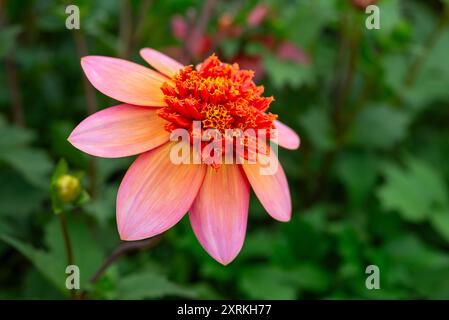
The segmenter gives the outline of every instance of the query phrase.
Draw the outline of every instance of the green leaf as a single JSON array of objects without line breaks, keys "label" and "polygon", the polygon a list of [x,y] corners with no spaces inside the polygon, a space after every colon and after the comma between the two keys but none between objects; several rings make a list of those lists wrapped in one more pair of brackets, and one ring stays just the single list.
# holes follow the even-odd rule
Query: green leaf
[{"label": "green leaf", "polygon": [[[99,266],[103,263],[104,257],[103,251],[91,230],[89,228],[87,222],[83,217],[75,217],[72,215],[67,215],[68,234],[71,241],[75,265],[79,267],[81,276],[80,277],[80,285],[81,289],[89,289],[89,279],[97,270]],[[58,218],[56,216],[47,227],[45,235],[45,242],[51,254],[57,257],[59,261],[63,266],[64,272],[67,265],[65,246],[63,236]]]},{"label": "green leaf", "polygon": [[448,203],[447,194],[447,189],[443,180],[439,174],[428,164],[417,159],[408,158],[405,169],[389,164],[384,169],[384,173],[386,181],[384,185],[379,189],[378,195],[381,202],[385,209],[397,211],[404,219],[414,222],[421,222],[428,218],[435,212],[439,212],[442,208],[446,208]]},{"label": "green leaf", "polygon": [[19,146],[24,146],[30,143],[34,139],[34,134],[29,130],[25,129],[15,126],[9,126],[0,114],[0,150],[6,150],[11,148],[15,148]]},{"label": "green leaf", "polygon": [[[69,292],[65,285],[67,275],[65,272],[67,265],[67,260],[63,236],[59,223],[55,215],[51,223],[46,228],[45,242],[48,250],[38,249],[20,240],[5,234],[0,234],[0,239],[7,243],[23,254],[26,258],[30,260],[39,272],[60,291],[68,297]],[[74,264],[78,266],[80,270],[80,289],[89,289],[89,280],[99,266],[103,261],[103,254],[97,243],[88,229],[86,224],[79,218],[76,219],[68,218],[68,232],[72,245],[74,260]]]},{"label": "green leaf", "polygon": [[376,4],[379,6],[381,18],[380,19],[381,23],[381,27],[379,32],[382,36],[386,36],[390,33],[403,21],[401,12],[400,1],[398,0],[384,0]]},{"label": "green leaf", "polygon": [[38,271],[49,281],[57,288],[62,292],[67,291],[65,288],[65,267],[61,262],[60,258],[42,250],[37,249],[26,243],[5,234],[0,234],[0,239],[10,245],[23,254],[26,258],[30,260]]},{"label": "green leaf", "polygon": [[295,299],[299,293],[299,286],[296,275],[292,272],[283,270],[278,267],[268,265],[266,266],[255,266],[247,269],[241,274],[239,284],[240,289],[251,299]]},{"label": "green leaf", "polygon": [[33,133],[29,131],[16,126],[8,125],[2,120],[0,123],[0,160],[16,170],[18,172],[28,181],[34,186],[42,188],[47,188],[48,180],[52,165],[51,161],[47,154],[43,151],[35,148],[28,147],[29,143],[34,139]]},{"label": "green leaf", "polygon": [[0,181],[8,181],[8,183],[0,183],[0,215],[7,215],[12,218],[23,222],[29,214],[35,210],[38,210],[46,196],[45,190],[31,185],[17,173],[10,169],[3,169],[0,172]]},{"label": "green leaf", "polygon": [[14,149],[1,155],[0,158],[23,175],[31,184],[40,187],[46,187],[48,182],[49,175],[51,171],[52,165],[51,161],[47,154],[40,150],[29,148],[23,148],[19,149]]},{"label": "green leaf", "polygon": [[321,268],[318,264],[306,263],[305,264],[301,264],[293,270],[294,275],[295,273],[295,278],[301,290],[316,292],[323,292],[329,288],[330,282],[330,278],[326,271]]},{"label": "green leaf", "polygon": [[371,193],[378,175],[378,164],[374,155],[366,153],[344,153],[337,159],[336,166],[336,172],[346,189],[352,206],[362,206],[365,200]]},{"label": "green leaf", "polygon": [[334,146],[334,142],[332,126],[330,121],[329,116],[326,111],[322,108],[314,107],[304,113],[301,118],[300,123],[304,129],[307,135],[307,139],[312,143],[314,147],[321,151],[325,151],[330,149]]},{"label": "green leaf", "polygon": [[310,80],[311,73],[311,69],[309,66],[301,65],[288,61],[283,61],[277,58],[272,54],[266,52],[263,56],[263,65],[268,75],[276,88],[280,89],[286,86],[293,88],[299,87]]},{"label": "green leaf", "polygon": [[15,49],[15,45],[16,39],[21,30],[21,27],[16,25],[13,25],[9,26],[3,26],[0,30],[0,59],[4,57],[14,50]]},{"label": "green leaf", "polygon": [[118,299],[151,299],[160,298],[168,296],[187,298],[193,298],[197,295],[194,290],[188,289],[170,281],[164,275],[153,273],[150,271],[144,271],[146,272],[141,272],[122,277],[119,281],[118,286]]},{"label": "green leaf", "polygon": [[379,148],[381,149],[390,148],[405,138],[410,120],[410,115],[404,112],[387,106],[379,105],[370,105],[361,111],[354,123],[349,135],[349,141],[358,146],[369,148]]},{"label": "green leaf", "polygon": [[434,229],[448,242],[449,242],[449,209],[445,209],[447,210],[433,212],[430,217],[430,222]]},{"label": "green leaf", "polygon": [[338,15],[336,8],[336,0],[316,0],[314,1],[294,1],[282,4],[282,11],[280,20],[283,24],[289,37],[303,47],[308,47],[313,43],[319,41],[322,30],[331,22],[337,19]]}]

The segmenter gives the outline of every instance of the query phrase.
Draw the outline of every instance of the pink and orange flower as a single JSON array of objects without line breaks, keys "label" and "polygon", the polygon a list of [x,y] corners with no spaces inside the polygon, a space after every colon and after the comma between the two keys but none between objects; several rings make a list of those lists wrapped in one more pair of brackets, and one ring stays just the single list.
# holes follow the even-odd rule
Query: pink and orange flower
[{"label": "pink and orange flower", "polygon": [[277,116],[267,112],[272,98],[262,96],[264,87],[254,85],[253,72],[239,69],[238,65],[224,64],[214,54],[195,68],[183,65],[158,51],[147,48],[140,51],[141,55],[155,70],[121,59],[99,56],[89,56],[82,58],[81,65],[89,81],[102,93],[123,103],[100,111],[88,117],[75,128],[68,139],[76,148],[95,156],[111,158],[139,155],[127,172],[121,183],[117,197],[116,214],[118,230],[122,240],[138,240],[155,236],[169,229],[182,219],[187,212],[194,232],[204,249],[215,259],[225,265],[232,261],[242,249],[246,231],[251,186],[259,200],[270,215],[280,221],[288,221],[291,216],[291,200],[286,176],[273,151],[265,155],[277,164],[277,171],[271,175],[261,175],[262,161],[215,165],[202,162],[198,164],[174,164],[170,158],[170,150],[174,143],[170,139],[170,132],[180,128],[191,132],[193,122],[200,122],[203,129],[213,129],[223,132],[227,129],[277,129],[279,145],[288,149],[299,148],[299,138],[294,131],[277,120]]}]

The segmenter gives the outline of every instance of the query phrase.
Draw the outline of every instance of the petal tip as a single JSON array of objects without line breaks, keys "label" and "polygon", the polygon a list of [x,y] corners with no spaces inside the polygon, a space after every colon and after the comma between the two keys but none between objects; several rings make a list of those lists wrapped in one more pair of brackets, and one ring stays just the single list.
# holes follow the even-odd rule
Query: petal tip
[{"label": "petal tip", "polygon": [[215,260],[219,263],[224,266],[228,266],[231,262],[233,262],[238,255],[240,251],[240,250],[236,253],[228,256],[224,256],[219,254],[212,254],[211,252],[207,251],[208,254]]}]

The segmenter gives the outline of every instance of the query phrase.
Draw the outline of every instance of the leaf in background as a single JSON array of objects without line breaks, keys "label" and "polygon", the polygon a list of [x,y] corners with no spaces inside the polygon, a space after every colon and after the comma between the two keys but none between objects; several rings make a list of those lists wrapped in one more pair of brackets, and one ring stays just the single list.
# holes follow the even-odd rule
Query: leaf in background
[{"label": "leaf in background", "polygon": [[336,162],[336,174],[342,182],[346,189],[352,206],[361,206],[369,195],[371,194],[378,175],[378,163],[375,155],[367,153],[356,153],[354,152],[350,153],[346,152],[339,157]]},{"label": "leaf in background", "polygon": [[447,208],[448,203],[447,194],[447,189],[443,180],[437,171],[436,171],[426,163],[416,159],[408,158],[406,162],[406,169],[400,168],[398,166],[389,164],[383,170],[386,181],[384,185],[379,188],[378,195],[384,209],[397,211],[404,219],[414,222],[420,222],[430,217],[434,212],[438,212],[443,208]]},{"label": "leaf in background", "polygon": [[0,150],[5,151],[11,148],[15,148],[20,146],[24,146],[30,143],[35,137],[32,131],[15,126],[9,125],[4,118],[0,114]]},{"label": "leaf in background", "polygon": [[0,215],[6,215],[14,219],[22,221],[33,211],[39,209],[46,196],[46,192],[42,188],[37,188],[31,185],[19,175],[10,169],[3,169],[0,172],[0,181],[8,181],[8,183],[0,183]]},{"label": "leaf in background", "polygon": [[17,25],[11,25],[9,26],[3,26],[0,30],[0,59],[2,59],[3,58],[14,50],[16,45],[15,43],[17,37],[21,30],[21,27]]},{"label": "leaf in background", "polygon": [[378,5],[381,13],[381,27],[379,33],[383,36],[388,36],[403,20],[401,11],[400,0],[383,0],[375,5]]},{"label": "leaf in background", "polygon": [[386,106],[373,104],[368,106],[360,112],[350,132],[349,141],[356,145],[368,148],[379,148],[383,149],[391,147],[405,138],[410,120],[410,116],[403,111]]},{"label": "leaf in background", "polygon": [[440,211],[436,211],[431,214],[429,220],[433,228],[448,242],[449,242],[449,208],[445,208],[447,209]]},{"label": "leaf in background", "polygon": [[446,26],[446,31],[441,34],[435,45],[428,54],[424,51],[428,48],[425,48],[421,54],[426,54],[423,65],[417,70],[416,80],[413,84],[413,88],[408,88],[407,93],[405,96],[407,102],[418,108],[423,108],[427,106],[432,102],[437,101],[449,101],[449,90],[447,89],[449,85],[449,64],[441,62],[447,60],[447,54],[449,51],[449,32]]},{"label": "leaf in background", "polygon": [[417,237],[413,235],[402,235],[393,239],[385,245],[384,252],[391,261],[390,265],[392,269],[388,271],[388,275],[393,277],[395,287],[403,287],[407,288],[407,296],[411,297],[414,293],[416,298],[441,299],[447,296],[449,286],[444,275],[449,272],[449,258],[447,254],[434,248],[423,242]]},{"label": "leaf in background", "polygon": [[19,172],[33,185],[44,188],[48,185],[47,181],[52,168],[52,164],[51,160],[47,154],[40,150],[32,148],[23,148],[19,149],[13,149],[0,155],[0,159],[7,163]]},{"label": "leaf in background", "polygon": [[111,186],[105,186],[105,190],[101,191],[99,195],[84,206],[84,210],[98,221],[99,225],[103,226],[113,217],[115,217],[116,203],[116,198],[118,189],[118,185]]},{"label": "leaf in background", "polygon": [[268,259],[273,255],[276,249],[276,244],[279,240],[279,234],[268,230],[260,229],[253,232],[247,234],[244,246],[238,258],[245,259],[260,258],[264,258]]},{"label": "leaf in background", "polygon": [[23,295],[25,299],[37,299],[50,300],[54,299],[59,300],[65,297],[57,290],[36,270],[32,269],[26,274],[24,282]]},{"label": "leaf in background", "polygon": [[251,299],[296,299],[299,293],[304,291],[313,292],[322,292],[326,290],[330,283],[330,279],[326,273],[319,265],[311,263],[301,263],[292,269],[286,270],[274,265],[254,266],[245,269],[240,273],[239,278],[240,289]]},{"label": "leaf in background", "polygon": [[281,9],[281,16],[279,21],[286,30],[289,39],[294,40],[299,45],[307,48],[320,39],[320,34],[325,27],[330,23],[336,20],[338,15],[336,8],[337,8],[335,0],[317,0],[313,1],[293,1],[283,5]]},{"label": "leaf in background", "polygon": [[293,271],[295,275],[296,281],[301,291],[322,292],[326,291],[328,289],[331,280],[328,274],[320,265],[312,263],[306,263],[298,265]]},{"label": "leaf in background", "polygon": [[276,300],[283,299],[296,299],[299,292],[299,285],[295,274],[291,271],[286,271],[274,266],[268,265],[266,266],[254,266],[244,270],[240,273],[239,286],[241,291],[244,292],[247,297],[251,299],[272,299]]},{"label": "leaf in background", "polygon": [[196,292],[191,289],[185,288],[168,280],[164,275],[153,273],[150,271],[145,271],[137,273],[121,277],[118,284],[118,299],[150,299],[161,298],[169,296],[187,298],[193,298],[196,296]]},{"label": "leaf in background", "polygon": [[33,140],[33,135],[30,131],[11,125],[7,125],[2,121],[0,124],[0,160],[16,170],[28,181],[34,186],[42,188],[47,188],[49,175],[52,167],[52,163],[50,158],[44,151],[26,146]]},{"label": "leaf in background", "polygon": [[38,271],[57,288],[62,292],[66,292],[68,295],[67,289],[65,289],[65,280],[66,276],[65,271],[65,264],[61,262],[64,257],[57,257],[45,251],[37,249],[19,240],[4,234],[0,234],[0,239],[13,247],[30,260]]},{"label": "leaf in background", "polygon": [[325,151],[331,149],[334,145],[334,138],[332,130],[332,126],[330,122],[329,116],[326,111],[322,108],[313,107],[304,113],[303,114],[300,120],[300,122],[307,135],[307,139],[312,143],[314,147],[321,151]]},{"label": "leaf in background", "polygon": [[[80,269],[80,285],[81,289],[86,289],[89,285],[89,278],[93,275],[104,260],[104,254],[88,225],[83,217],[75,217],[72,215],[67,216],[68,231],[72,246],[74,262]],[[56,257],[63,267],[64,280],[65,278],[65,268],[67,264],[66,255],[63,236],[60,225],[55,216],[55,218],[49,224],[46,229],[45,237],[45,241],[50,253]]]},{"label": "leaf in background", "polygon": [[[59,224],[55,216],[46,229],[45,240],[48,250],[39,249],[6,234],[0,234],[0,239],[6,242],[20,252],[31,261],[38,271],[60,291],[67,296],[69,292],[65,286],[65,282],[67,275],[65,271],[67,264],[67,260],[62,232]],[[72,244],[75,265],[79,266],[80,272],[80,289],[88,289],[89,279],[94,273],[103,261],[103,254],[97,243],[88,229],[86,223],[82,222],[79,218],[75,219],[71,217],[68,220],[68,231]]]},{"label": "leaf in background", "polygon": [[278,89],[285,87],[297,88],[311,80],[311,67],[304,65],[300,65],[296,63],[289,61],[284,61],[278,58],[274,55],[270,53],[263,53],[263,63],[264,69],[275,87]]}]

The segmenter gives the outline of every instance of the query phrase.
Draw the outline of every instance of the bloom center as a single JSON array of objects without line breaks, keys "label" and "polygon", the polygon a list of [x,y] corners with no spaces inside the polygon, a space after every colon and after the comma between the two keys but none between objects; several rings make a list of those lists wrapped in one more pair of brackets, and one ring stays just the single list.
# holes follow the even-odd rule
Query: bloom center
[{"label": "bloom center", "polygon": [[247,70],[240,70],[237,64],[232,65],[223,63],[213,54],[203,62],[196,70],[191,66],[187,66],[182,69],[169,81],[163,84],[161,88],[164,94],[164,99],[167,105],[158,111],[159,116],[167,120],[166,129],[170,132],[181,127],[191,131],[193,121],[201,121],[201,129],[215,129],[223,133],[229,129],[240,129],[244,131],[248,129],[271,129],[275,127],[273,123],[277,116],[266,112],[273,98],[262,96],[264,90],[263,86],[257,86],[253,81],[253,71]]}]

